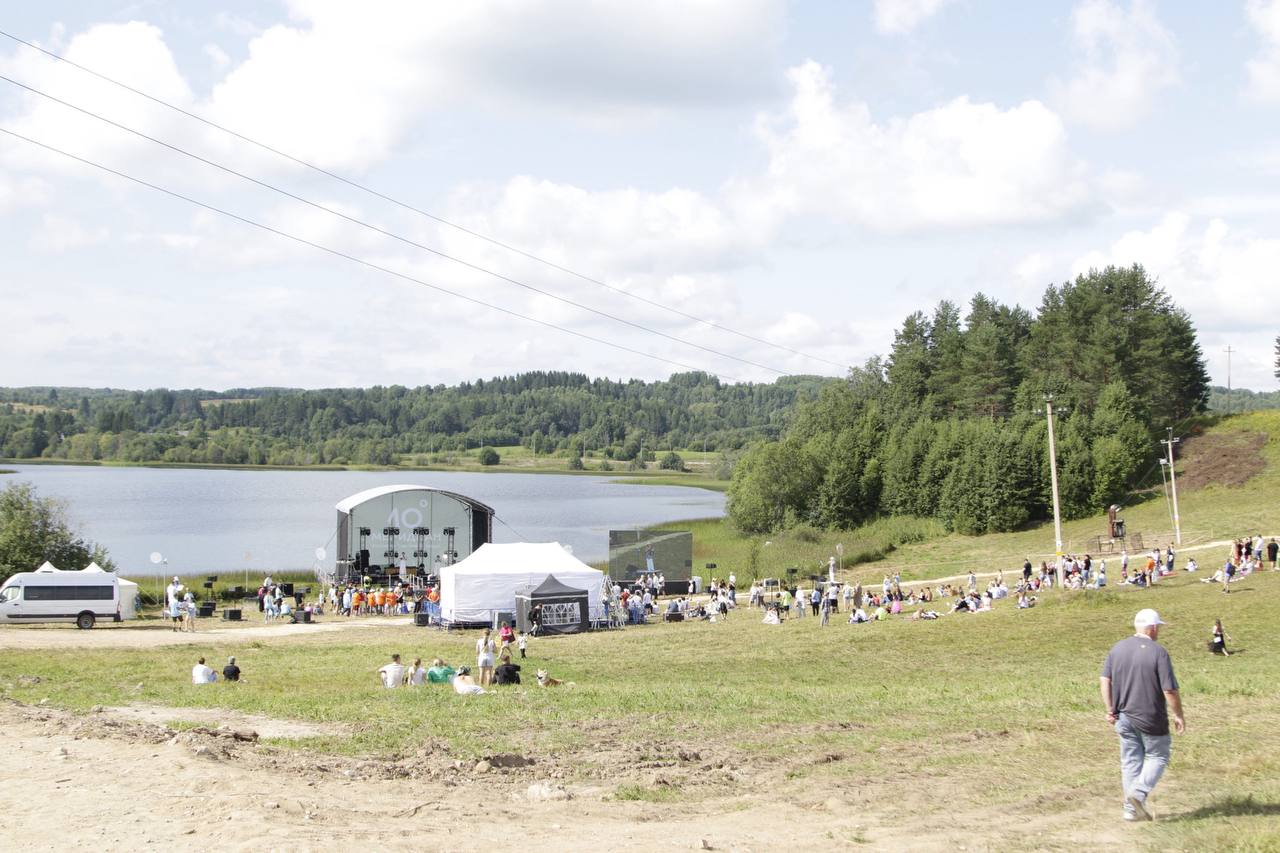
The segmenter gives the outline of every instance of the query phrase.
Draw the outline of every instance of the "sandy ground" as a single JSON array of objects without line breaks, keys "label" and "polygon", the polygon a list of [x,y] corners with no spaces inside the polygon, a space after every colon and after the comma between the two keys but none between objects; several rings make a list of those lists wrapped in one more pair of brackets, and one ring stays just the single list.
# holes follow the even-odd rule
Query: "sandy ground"
[{"label": "sandy ground", "polygon": [[118,624],[102,624],[86,632],[70,624],[8,625],[0,626],[0,649],[135,648],[151,648],[174,645],[207,645],[211,640],[234,641],[305,636],[341,631],[413,625],[411,617],[374,617],[354,619],[330,616],[330,620],[307,624],[293,624],[283,621],[264,624],[239,626],[214,619],[198,620],[197,632],[174,632],[167,625],[157,622],[146,623],[137,621]]},{"label": "sandy ground", "polygon": [[[179,732],[107,713],[79,714],[6,702],[0,706],[0,777],[0,809],[5,816],[6,850],[119,849],[144,845],[179,850],[318,850],[349,842],[372,843],[380,849],[569,851],[851,849],[948,851],[1137,846],[1137,827],[1097,819],[1097,804],[1086,797],[1071,812],[1045,812],[1038,800],[1016,805],[1006,812],[964,808],[960,789],[939,780],[907,778],[887,767],[872,778],[822,782],[789,778],[787,765],[729,769],[705,754],[685,754],[668,767],[646,769],[629,760],[598,780],[583,779],[553,757],[493,756],[490,767],[455,761],[439,746],[387,761],[363,761],[280,750],[207,729]],[[653,787],[667,775],[681,778],[683,799],[658,803],[615,800],[618,778],[634,778]],[[938,795],[953,805],[944,821],[909,820],[912,815],[935,813]]]},{"label": "sandy ground", "polygon": [[148,705],[137,705],[122,707],[104,707],[101,712],[111,717],[137,721],[163,726],[175,721],[202,724],[216,729],[222,728],[237,732],[252,732],[263,738],[303,738],[339,734],[350,731],[346,727],[338,725],[325,725],[299,721],[282,720],[218,708],[171,707]]}]

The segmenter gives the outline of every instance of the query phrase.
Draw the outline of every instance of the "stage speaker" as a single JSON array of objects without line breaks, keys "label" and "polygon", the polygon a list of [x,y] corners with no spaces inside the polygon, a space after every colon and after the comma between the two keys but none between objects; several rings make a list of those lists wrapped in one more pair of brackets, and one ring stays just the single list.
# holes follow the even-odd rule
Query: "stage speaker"
[{"label": "stage speaker", "polygon": [[359,553],[359,568],[362,572],[367,570],[369,566],[369,549],[362,549]]},{"label": "stage speaker", "polygon": [[279,584],[279,591],[285,596],[294,596],[294,583],[282,583]]},{"label": "stage speaker", "polygon": [[295,624],[300,623],[312,623],[312,616],[311,612],[304,610],[295,610],[292,615],[292,620]]},{"label": "stage speaker", "polygon": [[430,614],[426,613],[415,613],[415,625],[419,627],[426,627],[430,625]]},{"label": "stage speaker", "polygon": [[212,617],[216,608],[215,602],[209,601],[207,602],[203,602],[199,605],[198,614],[201,617],[205,618]]},{"label": "stage speaker", "polygon": [[222,617],[224,621],[242,621],[242,613],[241,609],[236,608],[234,609],[224,609]]}]

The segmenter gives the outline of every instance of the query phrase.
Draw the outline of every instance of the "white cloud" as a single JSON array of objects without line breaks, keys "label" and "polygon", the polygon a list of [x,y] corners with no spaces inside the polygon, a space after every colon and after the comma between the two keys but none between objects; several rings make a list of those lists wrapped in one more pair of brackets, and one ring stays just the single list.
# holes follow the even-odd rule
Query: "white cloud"
[{"label": "white cloud", "polygon": [[1178,82],[1178,49],[1174,37],[1159,21],[1149,0],[1134,0],[1127,11],[1113,0],[1083,0],[1072,12],[1072,40],[1079,58],[1077,71],[1065,81],[1053,79],[1049,85],[1055,101],[1070,118],[1084,125],[1103,130],[1113,130],[1132,126],[1150,111],[1152,101],[1159,91]]},{"label": "white cloud", "polygon": [[[549,6],[529,0],[489,0],[450,5],[388,0],[355,4],[333,0],[288,0],[290,21],[258,30],[241,20],[220,16],[220,27],[247,40],[247,59],[233,66],[224,49],[208,43],[203,52],[224,74],[205,99],[194,96],[158,27],[142,22],[96,25],[70,39],[65,52],[70,59],[327,168],[366,168],[383,160],[417,123],[434,111],[470,108],[559,110],[571,121],[647,117],[669,109],[715,108],[755,101],[772,91],[777,45],[786,29],[783,0],[665,0],[642,4],[614,4],[583,0]],[[214,151],[259,154],[74,69],[19,47],[0,62],[14,77],[148,133],[176,142],[200,139]],[[145,142],[27,94],[13,124],[45,139],[76,141],[81,152],[94,157],[153,151]]]},{"label": "white cloud", "polygon": [[874,0],[874,18],[877,29],[883,33],[902,34],[908,32],[955,0]]},{"label": "white cloud", "polygon": [[219,72],[226,70],[232,63],[231,57],[217,44],[209,43],[203,46],[203,51],[212,63],[214,69]]},{"label": "white cloud", "polygon": [[1054,112],[1035,100],[1007,109],[961,97],[936,108],[902,118],[876,121],[866,103],[854,100],[839,104],[828,72],[811,61],[788,72],[795,94],[785,116],[761,116],[757,129],[770,157],[765,177],[738,182],[733,191],[743,217],[766,222],[781,215],[824,214],[878,231],[1054,221],[1085,214],[1096,204],[1084,167],[1070,152],[1064,125]]},{"label": "white cloud", "polygon": [[1182,212],[1169,213],[1149,229],[1126,232],[1107,249],[1088,252],[1072,264],[1073,275],[1109,265],[1142,264],[1178,304],[1188,311],[1199,333],[1201,344],[1215,382],[1225,384],[1225,367],[1218,364],[1217,353],[1229,344],[1242,354],[1233,363],[1233,379],[1236,387],[1270,388],[1275,385],[1267,365],[1274,330],[1263,307],[1269,295],[1279,292],[1274,272],[1280,268],[1280,239],[1236,232],[1223,219],[1194,217]]},{"label": "white cloud", "polygon": [[39,251],[51,253],[59,253],[103,243],[110,237],[110,230],[104,226],[88,226],[76,220],[63,216],[51,213],[43,216],[40,226],[32,236],[32,247]]},{"label": "white cloud", "polygon": [[1263,41],[1263,45],[1257,56],[1247,62],[1246,67],[1248,78],[1247,92],[1251,96],[1260,100],[1272,101],[1280,100],[1280,0],[1248,0],[1245,7],[1248,20]]},{"label": "white cloud", "polygon": [[11,174],[0,171],[0,213],[23,207],[38,207],[47,204],[52,195],[52,188],[46,181],[35,177]]}]

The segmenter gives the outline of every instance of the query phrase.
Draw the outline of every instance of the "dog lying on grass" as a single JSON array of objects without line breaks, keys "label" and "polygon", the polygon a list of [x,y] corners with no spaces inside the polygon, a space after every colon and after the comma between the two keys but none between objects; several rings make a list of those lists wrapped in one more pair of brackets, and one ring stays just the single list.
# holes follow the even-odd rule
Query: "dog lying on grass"
[{"label": "dog lying on grass", "polygon": [[545,669],[539,669],[536,673],[537,682],[540,687],[574,686],[574,682],[567,682],[551,677]]}]

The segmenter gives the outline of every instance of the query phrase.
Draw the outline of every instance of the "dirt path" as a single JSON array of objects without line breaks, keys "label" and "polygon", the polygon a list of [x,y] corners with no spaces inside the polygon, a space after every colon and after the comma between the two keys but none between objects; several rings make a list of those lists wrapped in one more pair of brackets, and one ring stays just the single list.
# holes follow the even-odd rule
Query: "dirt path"
[{"label": "dirt path", "polygon": [[234,642],[259,639],[305,636],[335,632],[413,625],[410,617],[375,617],[364,619],[333,617],[331,621],[308,624],[292,624],[283,622],[240,627],[209,620],[201,621],[197,632],[175,632],[163,625],[133,622],[116,625],[102,625],[85,632],[67,624],[55,624],[24,626],[3,626],[0,630],[0,649],[135,648],[151,648],[175,645],[208,645],[211,641]]},{"label": "dirt path", "polygon": [[[963,780],[909,779],[890,769],[877,778],[819,782],[790,778],[783,768],[708,771],[704,785],[685,787],[670,802],[628,802],[615,799],[616,781],[606,785],[571,782],[554,760],[486,772],[436,751],[383,763],[294,753],[198,732],[174,733],[158,726],[8,703],[0,706],[0,776],[21,782],[0,787],[0,808],[6,816],[6,850],[98,849],[154,845],[179,850],[331,849],[335,844],[357,842],[388,849],[487,851],[502,849],[573,851],[849,849],[946,851],[1138,846],[1141,829],[1097,820],[1097,804],[1085,797],[1071,812],[1036,813],[1035,803],[1007,814],[964,806]],[[947,802],[946,820],[913,820],[904,828],[903,817],[937,814],[937,802]]]}]

